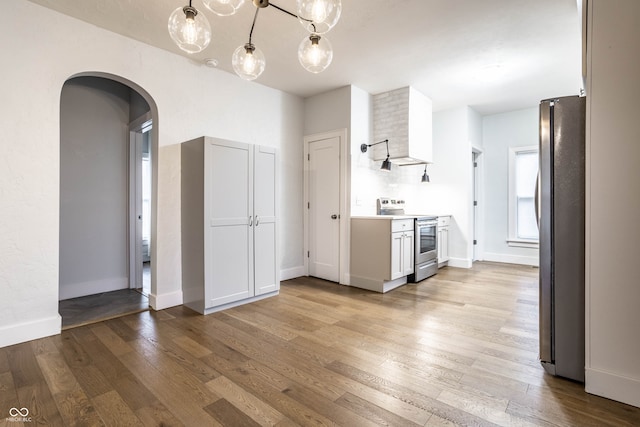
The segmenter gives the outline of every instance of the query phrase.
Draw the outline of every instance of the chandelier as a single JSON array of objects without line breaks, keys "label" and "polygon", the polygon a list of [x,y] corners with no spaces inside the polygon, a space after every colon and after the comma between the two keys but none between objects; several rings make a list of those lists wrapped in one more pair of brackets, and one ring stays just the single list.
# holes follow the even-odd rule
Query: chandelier
[{"label": "chandelier", "polygon": [[[298,58],[301,65],[309,72],[318,73],[326,69],[332,61],[333,55],[332,46],[324,34],[334,27],[339,19],[341,12],[341,0],[297,0],[297,13],[290,12],[272,3],[268,0],[251,0],[256,8],[247,43],[240,46],[235,50],[232,56],[232,62],[233,68],[237,75],[246,80],[253,80],[260,76],[264,70],[266,62],[263,52],[253,44],[252,37],[258,14],[260,10],[270,6],[279,11],[296,18],[309,34],[300,43],[298,49]],[[169,34],[178,47],[184,51],[191,54],[200,52],[208,46],[211,40],[211,28],[207,18],[191,5],[193,0],[189,0],[189,5],[175,9],[169,18],[168,27]],[[233,15],[243,4],[245,0],[202,0],[204,5],[207,9],[220,16],[226,16]]]}]

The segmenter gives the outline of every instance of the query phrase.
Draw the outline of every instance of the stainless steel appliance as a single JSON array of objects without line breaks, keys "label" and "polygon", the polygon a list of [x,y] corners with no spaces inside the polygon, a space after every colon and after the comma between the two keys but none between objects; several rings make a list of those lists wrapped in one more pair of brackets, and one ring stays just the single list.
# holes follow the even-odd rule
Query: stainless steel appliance
[{"label": "stainless steel appliance", "polygon": [[408,281],[415,283],[425,279],[437,273],[438,268],[437,257],[437,226],[438,224],[437,217],[416,217],[414,229],[415,249],[415,262],[414,273],[408,277]]},{"label": "stainless steel appliance", "polygon": [[415,259],[414,273],[408,276],[408,281],[414,283],[421,281],[437,273],[438,268],[437,259],[437,216],[413,215],[406,215],[404,209],[405,201],[400,199],[379,198],[377,201],[377,215],[390,215],[402,217],[406,216],[414,218],[414,234],[415,246],[414,261]]},{"label": "stainless steel appliance", "polygon": [[584,326],[585,322],[585,250],[585,98],[576,96],[545,100],[540,103],[540,166],[536,203],[539,231],[539,283],[540,361],[545,370],[551,374],[584,382],[585,340]]}]

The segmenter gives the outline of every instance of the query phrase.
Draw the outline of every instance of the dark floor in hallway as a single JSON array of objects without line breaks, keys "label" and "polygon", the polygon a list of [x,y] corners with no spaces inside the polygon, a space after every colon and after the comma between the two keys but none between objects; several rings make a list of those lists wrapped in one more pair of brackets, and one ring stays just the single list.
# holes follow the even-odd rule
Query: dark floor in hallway
[{"label": "dark floor in hallway", "polygon": [[62,330],[89,324],[122,316],[148,310],[149,308],[148,298],[136,290],[128,289],[121,290],[103,293],[65,300],[59,302],[59,312],[62,317]]}]

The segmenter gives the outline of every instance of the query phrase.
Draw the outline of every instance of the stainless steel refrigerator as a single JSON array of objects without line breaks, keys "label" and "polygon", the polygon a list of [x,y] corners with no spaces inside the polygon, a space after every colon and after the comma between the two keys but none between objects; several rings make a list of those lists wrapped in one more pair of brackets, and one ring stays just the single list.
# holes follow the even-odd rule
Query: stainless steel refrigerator
[{"label": "stainless steel refrigerator", "polygon": [[536,203],[539,229],[539,283],[540,361],[545,370],[551,374],[584,382],[585,338],[584,326],[585,322],[585,250],[585,97],[571,96],[545,100],[540,103],[540,143],[539,150],[540,168]]}]

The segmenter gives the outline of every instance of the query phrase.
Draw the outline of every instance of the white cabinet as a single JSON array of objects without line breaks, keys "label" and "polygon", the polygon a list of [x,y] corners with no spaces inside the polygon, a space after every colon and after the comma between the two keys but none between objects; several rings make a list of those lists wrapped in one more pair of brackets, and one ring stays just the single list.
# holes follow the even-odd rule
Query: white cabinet
[{"label": "white cabinet", "polygon": [[438,267],[440,268],[448,265],[449,255],[449,240],[448,233],[449,235],[450,216],[438,216],[437,241],[437,249]]},{"label": "white cabinet", "polygon": [[391,239],[391,280],[412,274],[414,270],[414,253],[415,249],[414,244],[414,231],[412,230],[407,232],[403,231],[393,232]]},{"label": "white cabinet", "polygon": [[396,219],[381,217],[353,217],[351,221],[351,244],[350,285],[379,292],[386,292],[407,282],[407,276],[414,272],[414,253],[415,249],[414,240],[413,219]]},{"label": "white cabinet", "polygon": [[275,294],[279,289],[277,265],[276,176],[276,153],[274,148],[246,144],[206,137],[182,143],[181,203],[182,225],[182,275],[184,304],[197,311],[205,314],[243,302],[250,302],[264,295]]}]

